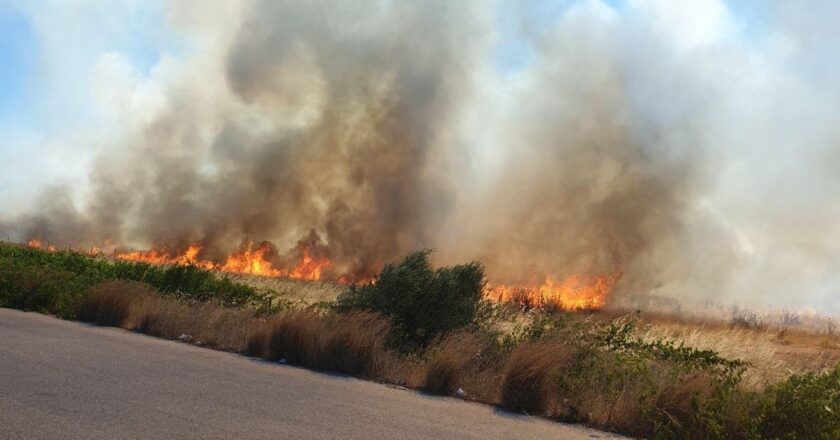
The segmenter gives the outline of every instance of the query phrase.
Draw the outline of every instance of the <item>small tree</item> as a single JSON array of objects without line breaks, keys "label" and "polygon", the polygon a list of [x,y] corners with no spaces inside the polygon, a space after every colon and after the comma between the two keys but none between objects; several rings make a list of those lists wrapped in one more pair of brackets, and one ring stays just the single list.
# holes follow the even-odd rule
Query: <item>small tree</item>
[{"label": "small tree", "polygon": [[433,269],[428,260],[430,249],[411,253],[400,264],[387,264],[373,282],[358,286],[352,286],[338,297],[337,306],[340,311],[357,309],[377,312],[387,316],[391,319],[395,329],[392,340],[395,344],[405,348],[424,346],[435,337],[470,324],[475,318],[481,302],[484,283],[484,268],[477,262]]}]

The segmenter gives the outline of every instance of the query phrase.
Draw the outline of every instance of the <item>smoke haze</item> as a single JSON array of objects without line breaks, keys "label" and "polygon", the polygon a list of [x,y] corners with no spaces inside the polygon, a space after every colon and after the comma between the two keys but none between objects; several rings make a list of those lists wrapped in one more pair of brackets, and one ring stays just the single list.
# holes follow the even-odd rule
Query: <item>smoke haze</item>
[{"label": "smoke haze", "polygon": [[[36,237],[59,246],[117,245],[177,249],[199,242],[208,258],[221,259],[249,241],[271,241],[281,253],[305,237],[330,254],[336,275],[366,276],[414,249],[433,248],[439,264],[480,259],[493,282],[526,283],[578,273],[623,273],[617,291],[821,309],[840,314],[838,263],[840,259],[839,149],[837,31],[824,19],[839,9],[830,2],[816,3],[806,11],[779,1],[745,22],[728,4],[714,0],[681,2],[632,0],[616,5],[596,0],[573,1],[545,12],[543,2],[469,1],[288,1],[246,0],[199,9],[194,2],[176,1],[161,7],[166,27],[185,41],[182,53],[164,53],[148,72],[138,71],[127,56],[118,52],[102,53],[91,68],[91,91],[108,124],[81,137],[89,141],[81,181],[62,188],[43,178],[37,200],[0,219],[0,230],[17,241]],[[520,58],[512,62],[498,57],[513,40]]]}]

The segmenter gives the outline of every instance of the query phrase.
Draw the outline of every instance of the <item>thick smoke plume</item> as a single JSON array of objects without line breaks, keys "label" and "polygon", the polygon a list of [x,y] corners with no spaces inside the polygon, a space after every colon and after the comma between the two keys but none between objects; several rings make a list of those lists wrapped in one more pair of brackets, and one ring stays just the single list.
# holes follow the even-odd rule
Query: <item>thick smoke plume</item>
[{"label": "thick smoke plume", "polygon": [[[265,1],[247,5],[229,40],[206,49],[208,59],[177,67],[185,77],[168,86],[166,106],[113,153],[99,158],[91,175],[92,197],[87,208],[78,213],[57,194],[42,202],[46,210],[24,220],[25,234],[62,246],[70,243],[131,243],[176,249],[200,242],[210,254],[225,255],[244,240],[270,240],[286,246],[313,229],[324,237],[340,272],[367,275],[412,249],[432,245],[435,227],[452,202],[448,160],[463,102],[470,88],[467,76],[487,28],[474,2],[401,3],[390,4],[374,1],[336,6],[331,2],[287,2]],[[211,27],[221,23],[198,23]]]},{"label": "thick smoke plume", "polygon": [[[471,1],[250,1],[221,3],[217,9],[196,12],[194,5],[175,1],[166,9],[168,24],[190,42],[186,56],[162,58],[148,76],[134,74],[120,55],[107,55],[95,66],[96,78],[115,86],[102,96],[122,128],[92,164],[85,196],[75,199],[60,189],[47,190],[30,213],[5,220],[5,232],[22,241],[33,237],[58,245],[180,249],[199,242],[204,258],[218,261],[249,242],[270,241],[279,260],[302,239],[331,259],[333,276],[365,277],[411,250],[431,247],[442,264],[478,258],[486,265],[491,282],[528,284],[576,273],[623,274],[618,291],[755,299],[790,305],[789,297],[766,288],[772,285],[820,287],[814,303],[830,303],[829,260],[840,255],[836,247],[809,253],[823,224],[786,242],[774,242],[779,227],[788,234],[812,217],[788,214],[784,203],[743,204],[748,197],[774,193],[768,183],[778,162],[751,170],[743,164],[770,150],[789,154],[797,138],[828,146],[838,138],[825,121],[801,127],[796,137],[775,128],[787,113],[767,92],[778,91],[794,102],[826,102],[801,87],[811,75],[789,70],[781,59],[797,61],[798,51],[772,37],[753,48],[723,2],[689,1],[690,17],[664,1],[630,1],[620,11],[597,0],[573,2],[548,20],[534,15],[532,3]],[[774,266],[772,252],[785,252],[795,242],[798,258],[778,280],[763,271]],[[499,61],[499,44],[512,33],[522,47],[524,62]],[[783,212],[792,227],[761,225],[754,219]],[[778,24],[780,33],[794,40],[799,16]],[[800,183],[793,179],[782,197],[794,198]],[[797,277],[816,272],[817,281],[796,284]],[[766,294],[748,291],[750,285],[760,286]]]}]

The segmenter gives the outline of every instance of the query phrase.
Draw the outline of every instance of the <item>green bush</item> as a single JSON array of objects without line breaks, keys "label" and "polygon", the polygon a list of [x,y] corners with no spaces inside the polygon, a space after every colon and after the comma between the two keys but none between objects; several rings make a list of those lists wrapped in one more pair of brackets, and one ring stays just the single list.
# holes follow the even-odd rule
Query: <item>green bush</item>
[{"label": "green bush", "polygon": [[388,264],[372,282],[361,286],[352,286],[338,297],[337,309],[341,311],[356,310],[366,310],[381,313],[391,319],[395,329],[392,339],[392,344],[405,348],[422,347],[441,334],[463,327],[473,322],[480,307],[484,282],[484,271],[482,265],[476,262],[448,267],[433,269],[429,262],[429,250],[410,253],[400,264]]},{"label": "green bush", "polygon": [[840,364],[831,371],[823,374],[810,373],[799,375],[793,375],[783,382],[767,390],[764,406],[761,410],[761,438],[786,440],[805,439],[823,440],[840,439]]},{"label": "green bush", "polygon": [[69,319],[74,317],[76,309],[82,301],[90,285],[89,280],[85,277],[71,272],[50,267],[24,267],[17,268],[0,268],[0,307],[5,307],[56,315],[60,317]]}]

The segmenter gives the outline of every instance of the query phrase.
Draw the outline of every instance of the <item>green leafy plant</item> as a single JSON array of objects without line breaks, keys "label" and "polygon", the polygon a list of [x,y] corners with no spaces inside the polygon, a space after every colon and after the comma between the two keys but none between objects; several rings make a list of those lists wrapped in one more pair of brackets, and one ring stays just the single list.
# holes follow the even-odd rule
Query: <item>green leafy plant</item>
[{"label": "green leafy plant", "polygon": [[422,347],[439,335],[461,328],[473,323],[480,308],[484,283],[484,269],[478,262],[433,269],[428,258],[431,251],[426,250],[410,253],[400,264],[388,264],[372,282],[359,286],[352,286],[337,299],[337,311],[366,310],[380,313],[390,318],[395,328],[392,341],[395,345],[406,348]]},{"label": "green leafy plant", "polygon": [[810,373],[792,376],[768,390],[760,416],[761,422],[760,432],[762,438],[787,440],[804,439],[827,440],[840,438],[840,364],[832,370],[822,374]]}]

